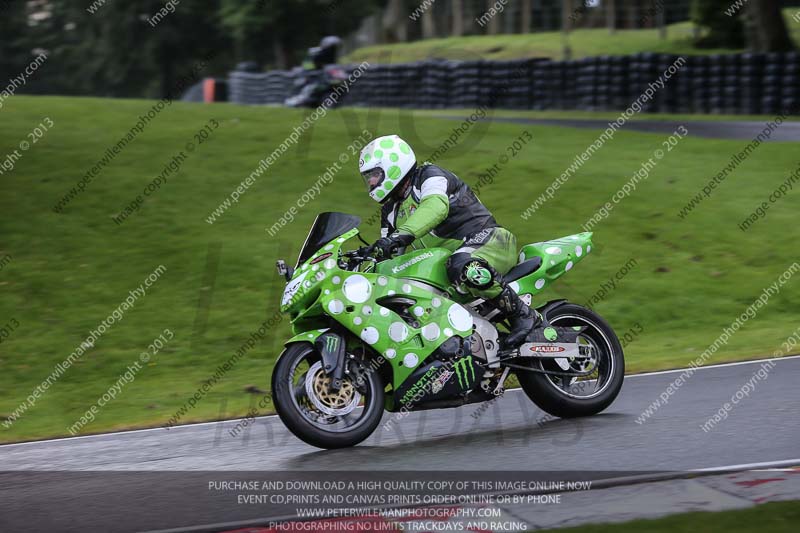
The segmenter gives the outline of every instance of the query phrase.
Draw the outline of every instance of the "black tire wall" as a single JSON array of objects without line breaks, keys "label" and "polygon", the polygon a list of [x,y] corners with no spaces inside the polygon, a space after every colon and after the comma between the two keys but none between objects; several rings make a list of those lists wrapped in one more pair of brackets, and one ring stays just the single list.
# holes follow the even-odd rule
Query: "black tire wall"
[{"label": "black tire wall", "polygon": [[[641,53],[629,56],[601,56],[569,61],[554,61],[538,58],[508,61],[466,61],[432,60],[407,64],[371,65],[341,98],[341,105],[407,108],[496,108],[513,109],[624,110],[646,90],[679,57],[667,54]],[[788,53],[685,56],[685,62],[645,106],[642,112],[689,113],[772,114],[784,111],[798,112],[800,104],[800,53]],[[280,104],[296,91],[293,84],[298,71],[274,71],[263,73],[237,70],[229,73],[229,101],[242,104]]]}]

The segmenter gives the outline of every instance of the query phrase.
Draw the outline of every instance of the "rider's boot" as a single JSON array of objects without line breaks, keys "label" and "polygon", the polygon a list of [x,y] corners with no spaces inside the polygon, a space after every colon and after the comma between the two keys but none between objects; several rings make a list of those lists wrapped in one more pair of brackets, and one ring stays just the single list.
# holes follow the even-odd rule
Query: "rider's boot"
[{"label": "rider's boot", "polygon": [[541,318],[538,312],[532,309],[520,299],[517,293],[512,290],[506,283],[501,283],[502,287],[501,293],[494,298],[486,301],[492,305],[500,311],[510,322],[510,331],[504,342],[505,349],[511,349],[518,348],[525,340],[526,336],[540,323]]}]

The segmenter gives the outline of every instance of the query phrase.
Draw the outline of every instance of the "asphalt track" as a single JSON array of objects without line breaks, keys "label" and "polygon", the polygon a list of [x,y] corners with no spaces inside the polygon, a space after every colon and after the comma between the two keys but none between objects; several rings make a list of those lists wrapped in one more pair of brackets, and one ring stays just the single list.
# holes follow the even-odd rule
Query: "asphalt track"
[{"label": "asphalt track", "polygon": [[[689,131],[689,136],[714,139],[731,139],[752,140],[766,128],[766,121],[709,121],[687,120],[649,120],[638,119],[628,121],[621,129],[625,130],[670,135],[675,132],[678,127],[685,126]],[[586,129],[605,130],[611,120],[595,119],[545,119],[505,117],[492,117],[489,121],[539,125],[546,125]],[[769,138],[764,142],[795,142],[800,141],[800,122],[789,122],[785,121],[774,129]],[[452,116],[438,116],[450,120],[464,120],[466,117]]]},{"label": "asphalt track", "polygon": [[[194,492],[217,473],[227,480],[240,476],[280,477],[280,471],[290,476],[346,470],[371,474],[400,471],[419,472],[500,470],[509,472],[560,471],[605,472],[599,478],[628,475],[632,472],[684,471],[800,458],[800,427],[795,410],[800,402],[800,356],[778,359],[765,380],[758,381],[750,395],[734,406],[728,417],[708,433],[700,427],[762,368],[763,361],[700,368],[645,423],[636,423],[641,413],[680,375],[681,370],[628,376],[618,400],[604,413],[589,418],[573,420],[549,419],[518,390],[509,391],[479,416],[473,418],[480,406],[412,413],[385,430],[382,426],[396,415],[386,413],[377,433],[360,446],[344,450],[322,451],[306,445],[287,432],[277,417],[260,417],[247,433],[234,437],[227,432],[237,421],[201,424],[0,446],[0,531],[42,530],[59,523],[59,530],[81,518],[80,528],[131,531],[234,521],[267,516],[283,516],[285,509],[231,507],[231,500],[198,497]],[[132,521],[128,502],[141,510]]]}]

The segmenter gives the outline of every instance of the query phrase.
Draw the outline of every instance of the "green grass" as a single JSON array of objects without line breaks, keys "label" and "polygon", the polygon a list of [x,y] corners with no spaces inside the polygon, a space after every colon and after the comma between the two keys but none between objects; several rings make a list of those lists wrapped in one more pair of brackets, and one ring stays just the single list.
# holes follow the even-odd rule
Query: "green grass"
[{"label": "green grass", "polygon": [[[345,62],[403,63],[433,58],[468,60],[480,59],[503,60],[533,57],[545,57],[557,60],[564,59],[564,38],[561,31],[523,34],[455,37],[422,40],[408,43],[369,46],[357,49],[345,58]],[[668,25],[666,39],[661,38],[657,29],[619,30],[612,35],[605,28],[576,30],[571,32],[567,41],[573,59],[604,55],[625,55],[641,52],[650,52],[676,54],[715,54],[741,52],[745,50],[720,48],[710,49],[697,49],[692,45],[693,25],[687,21]],[[797,8],[786,8],[784,12],[784,17],[795,42],[800,44],[800,25],[791,18]]]},{"label": "green grass", "polygon": [[754,531],[765,533],[791,533],[797,531],[797,524],[800,519],[800,501],[768,503],[740,510],[720,512],[695,512],[676,515],[650,520],[636,520],[622,523],[598,525],[585,525],[577,527],[548,530],[535,530],[541,533],[551,532],[568,533],[672,533],[678,531],[697,531],[705,533],[750,533]]},{"label": "green grass", "polygon": [[[292,147],[215,225],[206,224],[205,218],[303,119],[303,110],[226,105],[172,104],[59,215],[51,211],[54,204],[154,103],[146,101],[13,96],[3,106],[0,160],[47,116],[56,126],[22,156],[13,171],[0,175],[0,258],[9,253],[14,259],[0,270],[0,326],[15,318],[21,325],[0,346],[0,415],[7,415],[160,264],[168,270],[143,298],[9,430],[0,426],[0,442],[63,435],[166,327],[176,335],[84,432],[163,424],[276,308],[283,285],[273,269],[276,257],[294,259],[313,218],[322,210],[339,210],[369,217],[377,208],[363,190],[354,159],[274,240],[265,231],[317,178],[367,124],[373,133],[397,132],[406,137],[423,159],[450,135],[454,122],[397,111],[336,110],[318,122],[302,148]],[[595,230],[596,250],[546,295],[584,302],[632,256],[639,264],[597,308],[622,335],[638,322],[645,330],[626,350],[629,371],[682,366],[702,352],[797,256],[796,199],[786,198],[746,234],[735,225],[798,165],[796,144],[766,143],[684,222],[677,218],[676,211],[743,146],[743,141],[688,139],[665,157],[649,178]],[[593,130],[530,126],[534,141],[481,191],[481,199],[523,244],[573,234],[662,143],[661,135],[621,132],[587,163],[531,221],[524,222],[519,215],[598,135]],[[256,397],[245,388],[268,389],[271,366],[290,330],[285,321],[231,370],[183,421],[242,416]],[[770,355],[796,327],[800,305],[800,280],[790,283],[713,358],[714,362]],[[482,123],[439,161],[473,184],[524,129],[523,125]],[[121,227],[111,220],[212,117],[221,124],[210,140],[196,150],[167,184]],[[213,243],[222,243],[215,283],[206,280],[207,252]],[[193,340],[200,301],[210,295],[207,328]],[[377,237],[374,225],[365,231],[367,240]]]}]

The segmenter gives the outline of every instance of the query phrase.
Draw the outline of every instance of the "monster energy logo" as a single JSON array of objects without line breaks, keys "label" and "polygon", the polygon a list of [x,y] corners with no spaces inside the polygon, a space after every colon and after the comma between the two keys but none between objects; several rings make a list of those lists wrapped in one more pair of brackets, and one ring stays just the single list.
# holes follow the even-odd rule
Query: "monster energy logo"
[{"label": "monster energy logo", "polygon": [[471,381],[474,381],[475,377],[474,368],[472,361],[472,356],[467,356],[456,361],[453,367],[456,373],[460,387],[464,389],[468,387]]},{"label": "monster energy logo", "polygon": [[425,395],[425,389],[432,376],[436,373],[438,367],[431,367],[404,395],[400,403],[407,404],[410,400],[416,401]]},{"label": "monster energy logo", "polygon": [[328,352],[332,352],[336,351],[339,342],[339,338],[334,335],[330,335],[326,337],[326,349]]}]

